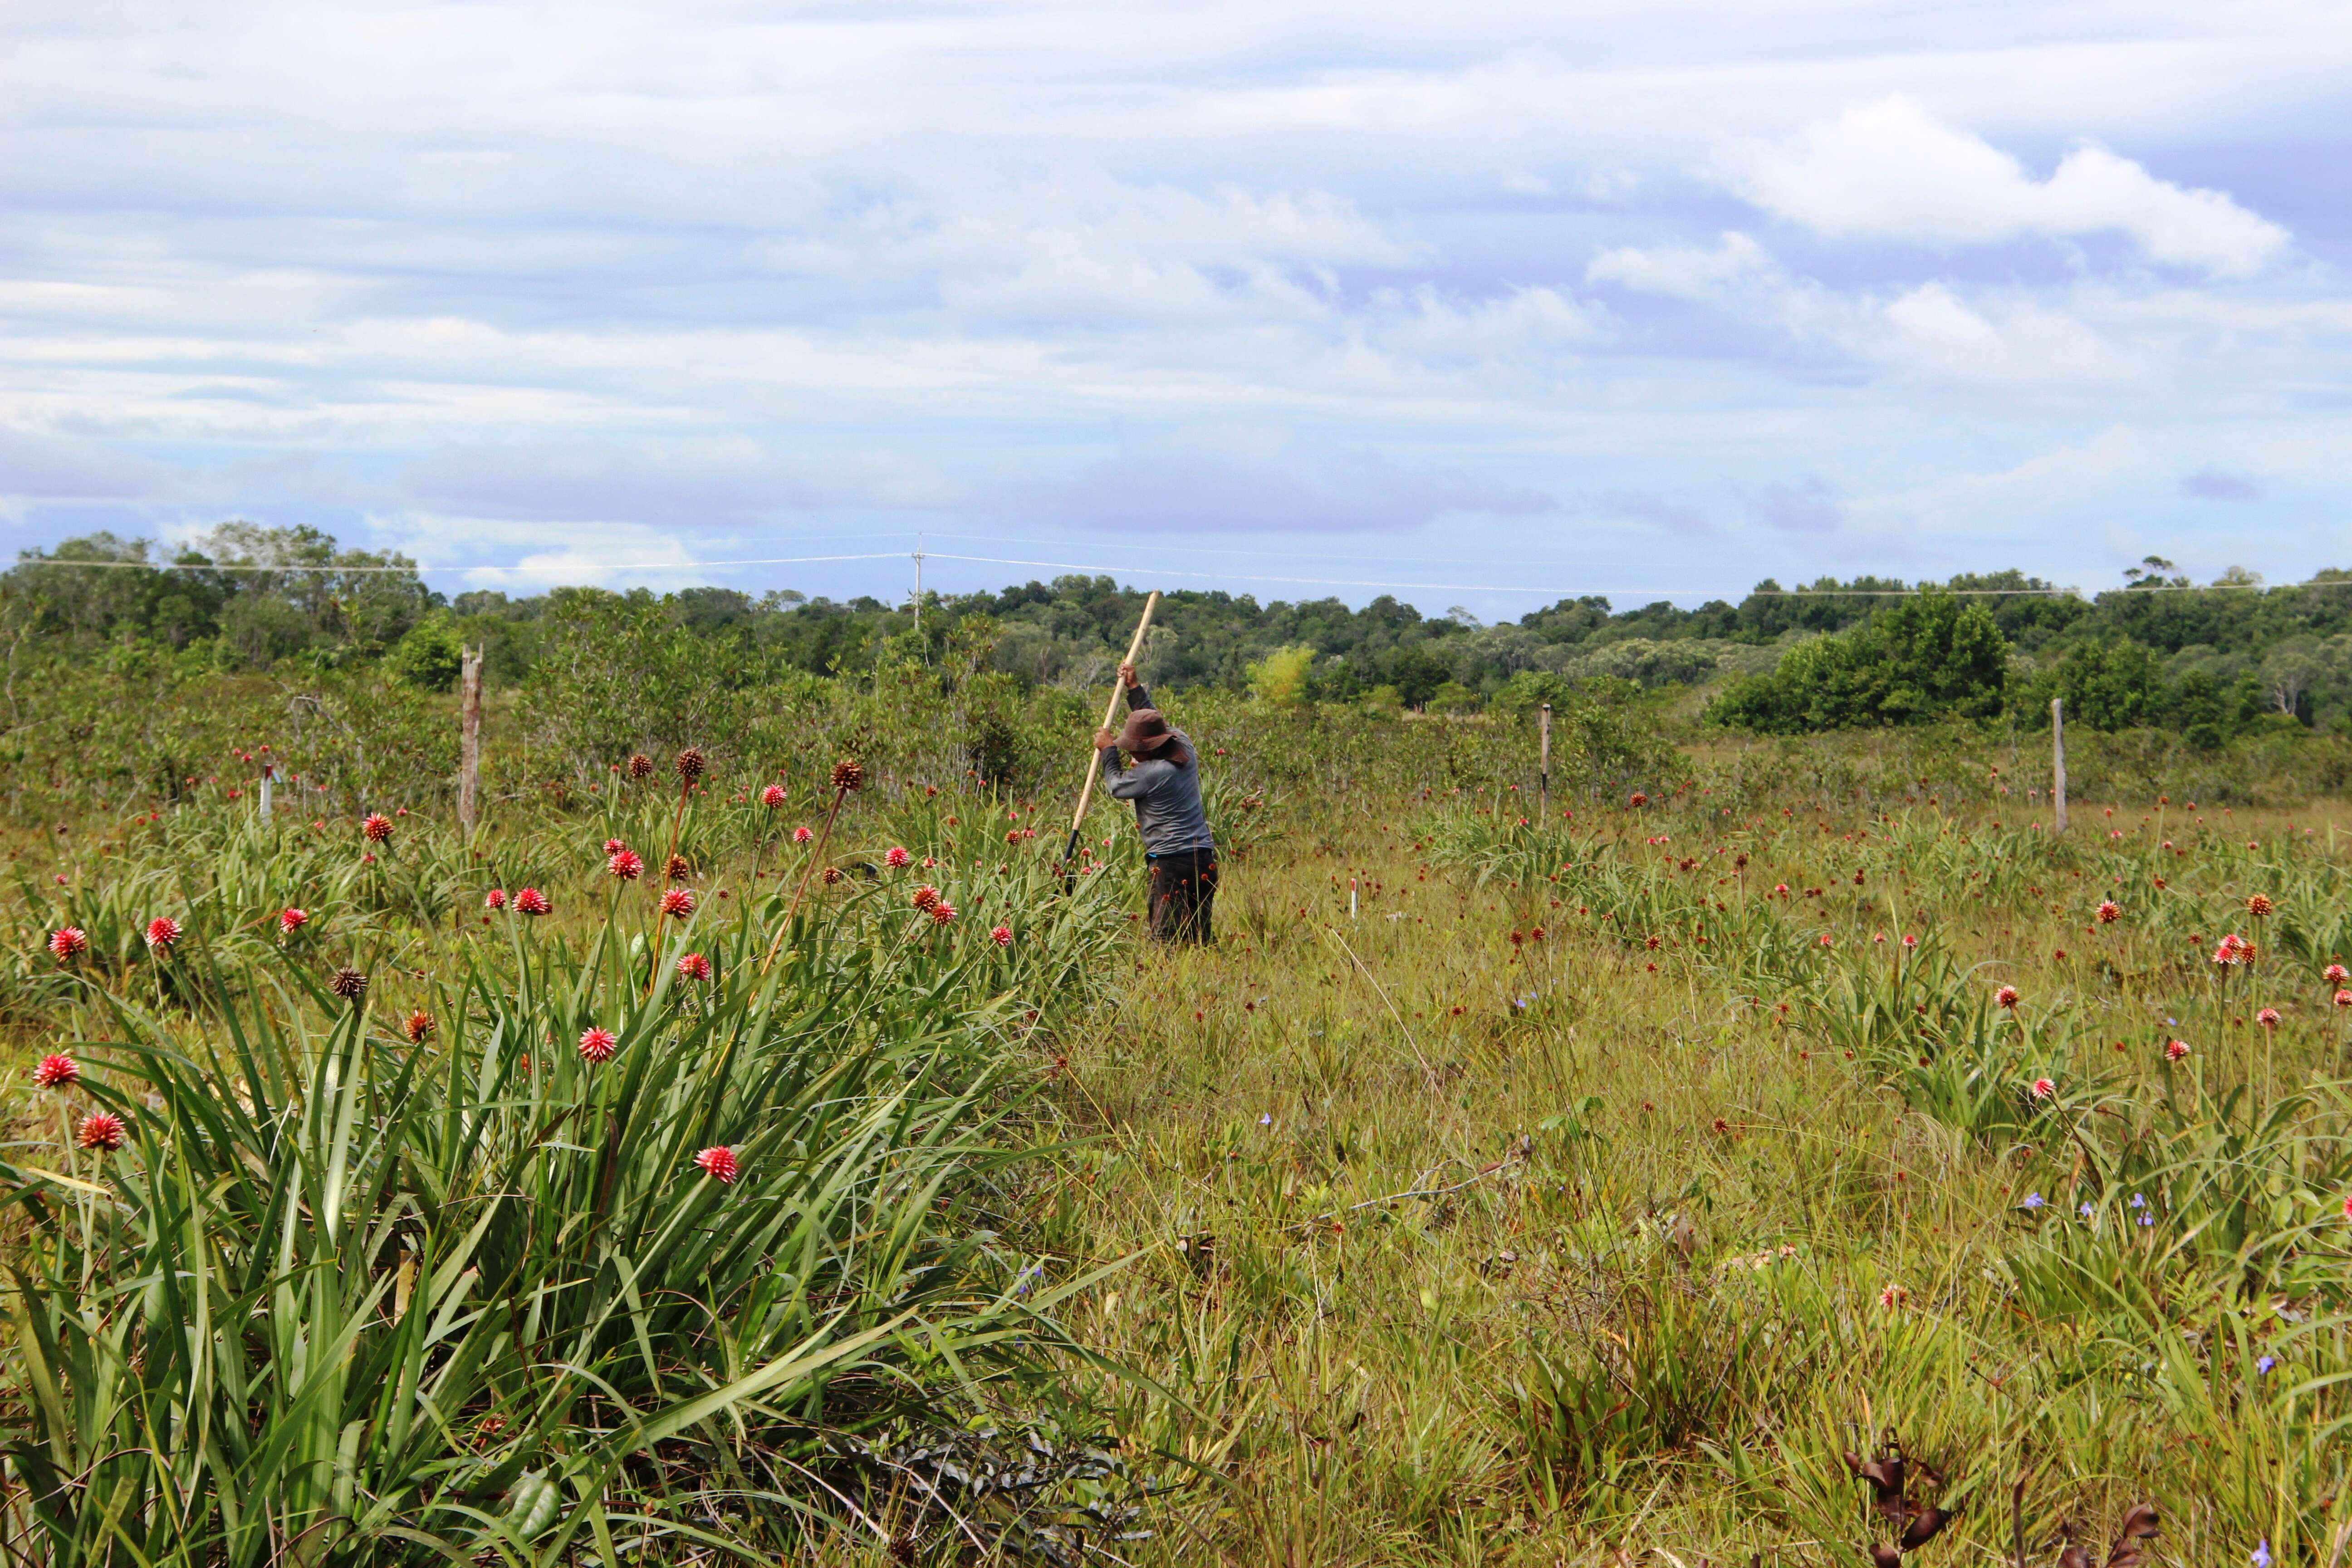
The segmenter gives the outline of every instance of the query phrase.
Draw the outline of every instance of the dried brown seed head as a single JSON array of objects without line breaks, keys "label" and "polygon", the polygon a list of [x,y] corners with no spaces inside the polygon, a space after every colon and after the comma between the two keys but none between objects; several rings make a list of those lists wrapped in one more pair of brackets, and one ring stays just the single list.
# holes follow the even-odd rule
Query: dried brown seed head
[{"label": "dried brown seed head", "polygon": [[641,752],[632,754],[627,764],[627,776],[634,780],[641,780],[651,775],[655,770],[655,764],[650,757]]},{"label": "dried brown seed head", "polygon": [[856,791],[862,787],[865,778],[864,768],[857,762],[845,760],[836,763],[831,771],[831,784],[836,792],[844,794]]},{"label": "dried brown seed head", "polygon": [[707,757],[699,748],[688,747],[678,752],[675,761],[676,772],[683,784],[691,784],[699,780],[707,770]]},{"label": "dried brown seed head", "polygon": [[335,971],[330,981],[330,990],[337,996],[355,1004],[363,997],[368,986],[368,979],[362,973],[349,967],[343,967]]}]

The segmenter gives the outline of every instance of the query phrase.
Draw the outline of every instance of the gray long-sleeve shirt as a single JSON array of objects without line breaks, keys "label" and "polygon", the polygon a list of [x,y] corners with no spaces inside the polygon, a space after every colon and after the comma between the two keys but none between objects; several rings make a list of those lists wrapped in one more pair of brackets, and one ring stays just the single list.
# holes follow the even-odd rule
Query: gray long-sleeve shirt
[{"label": "gray long-sleeve shirt", "polygon": [[[1121,766],[1118,747],[1105,747],[1100,753],[1107,789],[1113,797],[1135,803],[1139,829],[1147,853],[1155,855],[1214,850],[1214,842],[1201,800],[1198,749],[1180,731],[1171,731],[1188,759],[1181,763],[1166,758],[1144,759]],[[1146,689],[1139,684],[1128,689],[1127,703],[1129,711],[1153,706]]]}]

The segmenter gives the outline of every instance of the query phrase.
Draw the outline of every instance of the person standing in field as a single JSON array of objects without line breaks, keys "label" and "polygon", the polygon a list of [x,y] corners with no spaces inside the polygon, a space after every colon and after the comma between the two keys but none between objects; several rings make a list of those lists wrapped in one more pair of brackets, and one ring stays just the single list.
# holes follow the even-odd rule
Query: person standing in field
[{"label": "person standing in field", "polygon": [[[1214,844],[1201,799],[1198,752],[1186,736],[1170,727],[1129,663],[1118,670],[1129,711],[1119,732],[1098,729],[1094,741],[1112,797],[1133,802],[1146,854],[1150,893],[1149,931],[1155,942],[1212,943],[1212,914],[1219,879]],[[1124,767],[1118,757],[1123,751],[1131,761]]]}]

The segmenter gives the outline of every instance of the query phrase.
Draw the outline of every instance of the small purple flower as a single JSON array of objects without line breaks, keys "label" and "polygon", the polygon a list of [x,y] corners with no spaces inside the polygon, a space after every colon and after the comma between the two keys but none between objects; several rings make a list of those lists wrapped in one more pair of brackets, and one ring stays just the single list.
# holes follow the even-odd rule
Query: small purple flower
[{"label": "small purple flower", "polygon": [[2258,1375],[2265,1376],[2273,1371],[2277,1363],[2275,1358],[2265,1353],[2257,1359],[2256,1369]]},{"label": "small purple flower", "polygon": [[2273,1559],[2265,1537],[2250,1556],[2251,1568],[2272,1568]]},{"label": "small purple flower", "polygon": [[2128,1206],[2134,1209],[2140,1209],[2146,1207],[2146,1201],[2143,1194],[2135,1192],[2129,1199]]},{"label": "small purple flower", "polygon": [[2095,1209],[2095,1205],[2089,1201],[2085,1201],[2081,1205],[2078,1212],[2083,1218],[2087,1220],[2094,1216]]},{"label": "small purple flower", "polygon": [[2021,1206],[2028,1210],[2038,1210],[2045,1206],[2046,1201],[2039,1192],[2031,1193],[2023,1199]]}]

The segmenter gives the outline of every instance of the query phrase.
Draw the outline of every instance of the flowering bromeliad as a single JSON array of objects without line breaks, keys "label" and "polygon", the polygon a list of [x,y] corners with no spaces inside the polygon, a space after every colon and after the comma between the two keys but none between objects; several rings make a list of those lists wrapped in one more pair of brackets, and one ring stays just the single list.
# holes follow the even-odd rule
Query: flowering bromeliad
[{"label": "flowering bromeliad", "polygon": [[935,908],[940,901],[940,895],[938,889],[929,884],[919,885],[909,898],[913,909],[927,912]]},{"label": "flowering bromeliad", "polygon": [[739,1162],[732,1150],[725,1145],[703,1149],[694,1158],[694,1163],[709,1176],[723,1184],[730,1184],[736,1180],[740,1171]]},{"label": "flowering bromeliad", "polygon": [[606,868],[608,874],[615,879],[625,881],[635,881],[644,872],[643,858],[625,847],[614,850],[609,854]]},{"label": "flowering bromeliad", "polygon": [[902,847],[894,846],[886,851],[885,862],[891,868],[902,868],[908,865],[911,859],[910,852]]},{"label": "flowering bromeliad", "polygon": [[278,920],[281,936],[291,937],[306,924],[310,918],[307,912],[299,908],[289,907],[282,910]]},{"label": "flowering bromeliad", "polygon": [[781,808],[786,802],[786,792],[782,784],[770,784],[763,789],[760,797],[762,805],[769,809]]},{"label": "flowering bromeliad", "polygon": [[492,889],[488,891],[484,902],[484,907],[492,910],[501,910],[507,902],[507,894],[500,889]]},{"label": "flowering bromeliad", "polygon": [[362,837],[368,843],[380,845],[388,843],[393,834],[393,822],[381,813],[373,813],[364,818],[362,826]]},{"label": "flowering bromeliad", "polygon": [[529,916],[544,916],[551,911],[551,902],[545,894],[533,888],[525,887],[514,895],[514,906],[518,911]]},{"label": "flowering bromeliad", "polygon": [[676,972],[680,978],[691,982],[707,982],[711,978],[713,971],[711,962],[706,955],[697,952],[688,952],[677,962]]},{"label": "flowering bromeliad", "polygon": [[930,917],[936,925],[943,927],[952,922],[957,917],[958,911],[952,905],[942,900],[934,904],[929,910]]},{"label": "flowering bromeliad", "polygon": [[663,892],[659,901],[660,913],[666,917],[683,920],[692,915],[697,906],[696,897],[690,889],[673,889]]},{"label": "flowering bromeliad", "polygon": [[46,1089],[70,1087],[79,1079],[79,1063],[70,1055],[53,1053],[43,1057],[33,1070],[32,1076],[35,1086]]},{"label": "flowering bromeliad", "polygon": [[581,1035],[578,1044],[579,1054],[585,1060],[593,1064],[602,1064],[611,1059],[617,1048],[617,1037],[610,1031],[599,1026],[592,1026]]},{"label": "flowering bromeliad", "polygon": [[183,936],[183,926],[172,918],[159,916],[151,921],[145,931],[144,939],[148,947],[160,954],[167,952]]},{"label": "flowering bromeliad", "polygon": [[47,942],[47,949],[59,963],[68,963],[87,950],[89,943],[86,932],[79,927],[68,926],[52,931]]}]

